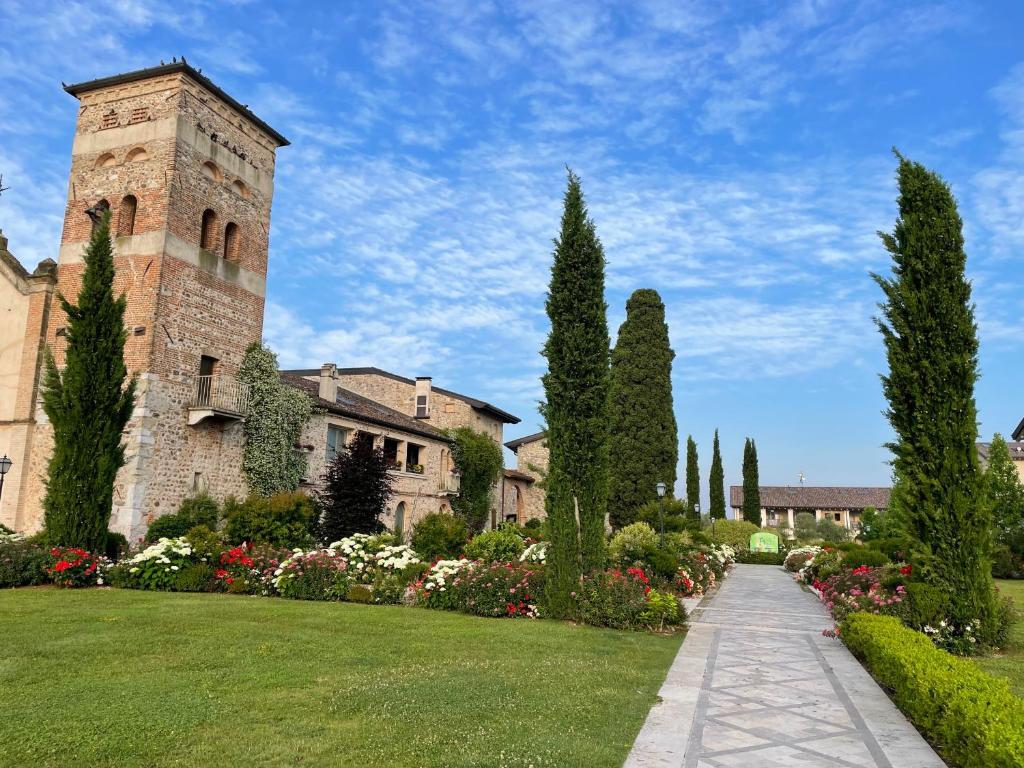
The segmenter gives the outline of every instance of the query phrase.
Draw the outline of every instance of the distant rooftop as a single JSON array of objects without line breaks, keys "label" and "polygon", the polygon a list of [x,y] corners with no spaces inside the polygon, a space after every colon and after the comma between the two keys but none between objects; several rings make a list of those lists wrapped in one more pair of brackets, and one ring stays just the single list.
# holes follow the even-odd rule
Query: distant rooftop
[{"label": "distant rooftop", "polygon": [[[476,409],[490,414],[504,423],[515,424],[521,422],[519,418],[487,402],[449,390],[433,386],[432,391],[447,395],[461,400]],[[354,367],[352,368],[337,368],[338,376],[378,375],[414,386],[416,381],[375,367]],[[308,369],[290,370],[284,372],[297,376],[319,376],[321,372],[319,369]]]},{"label": "distant rooftop", "polygon": [[546,431],[542,431],[506,442],[504,445],[515,453],[520,446],[545,438],[547,434]]},{"label": "distant rooftop", "polygon": [[[1007,442],[1007,446],[1009,450],[1012,459],[1016,461],[1024,461],[1024,442]],[[977,443],[977,447],[979,458],[983,461],[987,461],[990,455],[991,443]]]},{"label": "distant rooftop", "polygon": [[291,143],[282,135],[253,113],[246,105],[242,104],[220,88],[198,70],[190,65],[183,58],[179,61],[93,80],[71,85],[64,85],[64,91],[75,96],[102,88],[125,84],[174,73],[184,73],[197,82],[252,122],[277,142],[279,146],[287,146]]},{"label": "distant rooftop", "polygon": [[1024,441],[1024,418],[1022,420],[1015,430],[1012,435],[1013,439],[1017,441]]},{"label": "distant rooftop", "polygon": [[[825,509],[850,510],[871,507],[878,509],[888,509],[892,488],[882,487],[816,487],[794,486],[759,486],[762,508]],[[735,508],[743,507],[743,486],[730,486],[730,505]]]}]

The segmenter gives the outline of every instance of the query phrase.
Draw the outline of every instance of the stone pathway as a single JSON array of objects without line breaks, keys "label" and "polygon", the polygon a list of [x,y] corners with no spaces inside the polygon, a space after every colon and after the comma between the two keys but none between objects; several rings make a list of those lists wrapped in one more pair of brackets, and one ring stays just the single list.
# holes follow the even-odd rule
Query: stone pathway
[{"label": "stone pathway", "polygon": [[626,762],[626,768],[676,767],[681,768],[769,768],[798,766],[802,768],[943,768],[944,764],[840,641],[822,636],[821,631],[832,627],[832,620],[814,596],[802,590],[782,568],[739,564],[717,592],[692,609],[690,630]]}]

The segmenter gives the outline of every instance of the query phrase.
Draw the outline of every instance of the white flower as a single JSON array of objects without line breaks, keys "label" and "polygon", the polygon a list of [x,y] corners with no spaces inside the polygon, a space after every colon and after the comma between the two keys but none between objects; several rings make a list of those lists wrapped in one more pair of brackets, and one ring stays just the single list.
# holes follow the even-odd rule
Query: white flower
[{"label": "white flower", "polygon": [[172,571],[177,571],[179,570],[179,566],[174,565],[170,567]]}]

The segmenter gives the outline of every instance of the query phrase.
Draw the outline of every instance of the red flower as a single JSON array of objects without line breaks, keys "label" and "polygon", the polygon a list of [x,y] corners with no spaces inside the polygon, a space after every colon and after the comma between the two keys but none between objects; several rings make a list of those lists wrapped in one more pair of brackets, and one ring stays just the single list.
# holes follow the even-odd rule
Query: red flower
[{"label": "red flower", "polygon": [[908,564],[900,569],[900,574],[906,576],[912,575],[912,565]]},{"label": "red flower", "polygon": [[217,569],[215,572],[215,577],[219,579],[226,577],[228,573],[228,571],[224,569]]},{"label": "red flower", "polygon": [[57,572],[62,572],[66,570],[71,567],[70,563],[64,560],[60,560],[62,561],[57,562],[54,568]]}]

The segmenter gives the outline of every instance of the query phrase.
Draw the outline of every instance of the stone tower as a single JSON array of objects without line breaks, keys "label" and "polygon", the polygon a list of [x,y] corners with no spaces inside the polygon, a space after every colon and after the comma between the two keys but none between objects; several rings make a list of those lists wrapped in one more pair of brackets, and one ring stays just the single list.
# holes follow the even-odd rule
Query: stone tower
[{"label": "stone tower", "polygon": [[[276,149],[289,143],[285,138],[188,64],[176,63],[65,87],[80,102],[57,273],[57,288],[70,298],[77,295],[84,267],[82,256],[93,226],[85,210],[98,207],[111,209],[116,271],[115,290],[127,295],[125,362],[140,377],[135,409],[126,437],[126,464],[116,481],[111,528],[135,539],[154,516],[175,511],[181,499],[203,490],[218,498],[247,493],[241,476],[242,426],[248,392],[234,379],[246,346],[261,339]],[[53,441],[41,409],[34,414],[41,439],[36,441],[17,523],[21,529],[37,528],[41,519],[42,480]],[[57,309],[50,314],[44,339],[62,365],[65,316]]]}]

